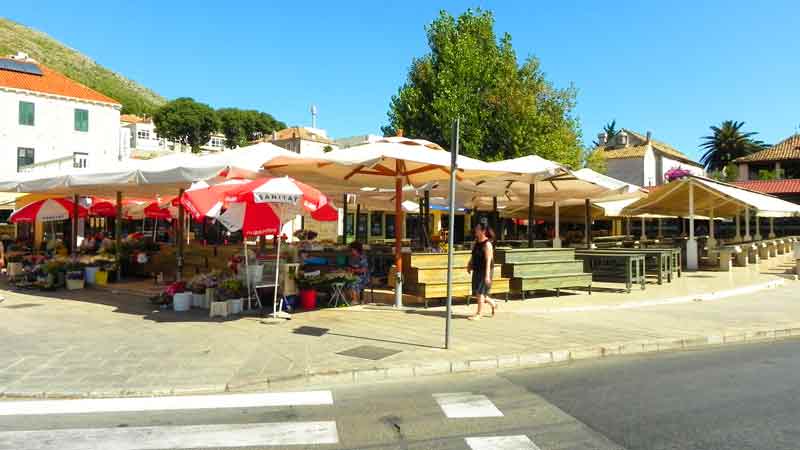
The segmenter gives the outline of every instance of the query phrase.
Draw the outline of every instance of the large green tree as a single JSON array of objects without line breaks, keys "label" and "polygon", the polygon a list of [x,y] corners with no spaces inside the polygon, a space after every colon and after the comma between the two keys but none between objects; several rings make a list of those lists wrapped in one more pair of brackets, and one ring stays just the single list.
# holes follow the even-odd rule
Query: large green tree
[{"label": "large green tree", "polygon": [[510,35],[504,34],[498,39],[494,30],[494,18],[490,12],[477,9],[467,11],[457,18],[444,11],[426,29],[430,52],[412,61],[405,83],[392,98],[388,114],[389,124],[382,128],[385,134],[394,134],[400,130],[408,136],[427,139],[448,146],[451,140],[451,123],[458,116],[461,120],[461,149],[464,154],[487,160],[496,160],[534,154],[574,166],[580,163],[580,132],[577,120],[572,114],[576,93],[575,88],[557,89],[545,78],[538,59],[530,56],[520,64],[512,45]]},{"label": "large green tree", "polygon": [[236,108],[222,108],[217,111],[220,121],[220,131],[226,136],[226,146],[230,148],[234,148],[238,146],[243,146],[255,140],[276,130],[286,128],[286,124],[275,119],[272,115],[262,112],[254,110],[244,110]]},{"label": "large green tree", "polygon": [[701,158],[701,162],[709,172],[714,171],[720,171],[731,163],[734,159],[745,156],[768,147],[765,143],[754,138],[758,132],[744,132],[742,129],[745,123],[736,121],[726,120],[718,126],[710,126],[713,134],[703,137],[704,142],[701,146],[705,151]]},{"label": "large green tree", "polygon": [[206,104],[200,103],[191,98],[179,98],[165,104],[154,113],[153,120],[156,127],[156,133],[161,137],[190,146],[193,152],[199,152],[201,146],[208,142],[212,133],[220,129],[220,122],[215,111]]}]

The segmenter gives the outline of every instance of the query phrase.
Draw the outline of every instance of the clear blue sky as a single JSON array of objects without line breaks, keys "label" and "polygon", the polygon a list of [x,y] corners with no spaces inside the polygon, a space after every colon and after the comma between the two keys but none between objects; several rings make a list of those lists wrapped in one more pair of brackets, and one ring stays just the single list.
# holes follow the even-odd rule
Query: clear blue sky
[{"label": "clear blue sky", "polygon": [[443,8],[456,15],[473,5],[495,12],[497,32],[510,32],[519,56],[538,55],[550,80],[560,87],[573,83],[579,90],[577,111],[586,143],[590,142],[608,120],[640,132],[651,130],[655,136],[696,157],[701,136],[708,134],[708,127],[726,119],[743,120],[767,142],[775,142],[793,133],[800,122],[800,2],[794,0],[753,2],[748,0],[708,1],[479,1],[472,3],[449,1],[252,2],[156,1],[140,0],[135,2],[42,0],[35,2],[5,2],[1,14],[42,31],[169,98],[190,96],[216,107],[231,106],[261,109],[292,125],[310,125],[309,104],[319,105],[319,125],[335,137],[378,132],[385,122],[389,98],[404,80],[411,58],[427,52],[424,28]]}]

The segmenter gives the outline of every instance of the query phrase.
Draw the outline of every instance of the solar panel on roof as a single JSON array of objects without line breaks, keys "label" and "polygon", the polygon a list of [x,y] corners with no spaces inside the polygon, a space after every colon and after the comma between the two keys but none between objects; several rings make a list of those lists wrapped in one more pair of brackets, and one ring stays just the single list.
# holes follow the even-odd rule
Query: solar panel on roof
[{"label": "solar panel on roof", "polygon": [[44,74],[39,67],[34,63],[18,61],[9,59],[0,59],[0,70],[5,70],[41,76]]}]

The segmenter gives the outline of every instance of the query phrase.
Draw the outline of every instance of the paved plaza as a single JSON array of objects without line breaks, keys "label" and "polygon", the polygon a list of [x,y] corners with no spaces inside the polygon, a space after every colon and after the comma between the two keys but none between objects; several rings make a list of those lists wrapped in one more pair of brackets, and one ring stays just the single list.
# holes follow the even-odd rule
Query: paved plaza
[{"label": "paved plaza", "polygon": [[105,396],[171,394],[280,389],[301,386],[349,383],[392,378],[531,365],[630,352],[686,348],[691,346],[768,339],[800,334],[800,305],[795,291],[800,285],[790,273],[794,263],[786,255],[748,268],[736,268],[731,272],[687,272],[678,281],[660,286],[650,283],[646,290],[627,294],[616,292],[620,285],[597,283],[597,292],[503,302],[497,317],[475,322],[463,320],[475,308],[460,304],[454,308],[453,349],[444,350],[444,307],[396,309],[385,306],[361,306],[296,313],[291,321],[274,324],[262,323],[261,317],[243,316],[227,319],[209,319],[202,309],[183,313],[154,309],[143,296],[110,289],[47,293],[2,290],[5,300],[0,305],[0,392],[8,396]]}]

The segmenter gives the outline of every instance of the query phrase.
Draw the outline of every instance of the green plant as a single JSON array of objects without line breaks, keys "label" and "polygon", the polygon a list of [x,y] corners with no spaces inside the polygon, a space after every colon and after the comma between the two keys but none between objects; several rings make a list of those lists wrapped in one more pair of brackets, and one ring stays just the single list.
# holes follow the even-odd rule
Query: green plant
[{"label": "green plant", "polygon": [[218,298],[221,300],[225,300],[238,298],[242,297],[244,292],[244,288],[242,282],[237,279],[232,278],[222,281],[220,284],[217,291]]},{"label": "green plant", "polygon": [[56,277],[58,273],[65,270],[65,264],[59,261],[52,260],[44,264],[43,269],[46,274]]}]

